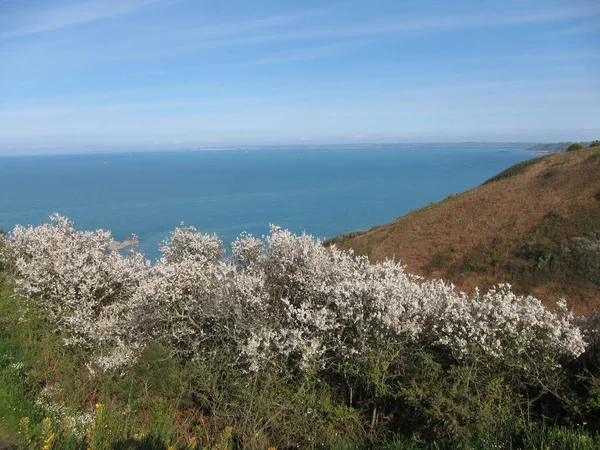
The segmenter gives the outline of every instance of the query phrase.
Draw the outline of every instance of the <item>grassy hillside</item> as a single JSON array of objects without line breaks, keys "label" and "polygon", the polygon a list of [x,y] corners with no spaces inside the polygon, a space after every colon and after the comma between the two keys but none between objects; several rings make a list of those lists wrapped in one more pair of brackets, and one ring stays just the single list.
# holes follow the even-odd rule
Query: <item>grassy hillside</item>
[{"label": "grassy hillside", "polygon": [[531,293],[549,304],[564,296],[578,312],[586,312],[600,305],[600,148],[596,147],[572,152],[547,155],[520,163],[495,176],[479,187],[411,212],[388,224],[377,226],[366,232],[355,232],[326,241],[326,245],[334,244],[343,249],[351,249],[360,254],[366,254],[373,262],[388,258],[401,259],[408,271],[428,277],[440,277],[451,281],[463,290],[470,291],[476,286],[483,288],[502,282],[510,282],[519,293]]}]

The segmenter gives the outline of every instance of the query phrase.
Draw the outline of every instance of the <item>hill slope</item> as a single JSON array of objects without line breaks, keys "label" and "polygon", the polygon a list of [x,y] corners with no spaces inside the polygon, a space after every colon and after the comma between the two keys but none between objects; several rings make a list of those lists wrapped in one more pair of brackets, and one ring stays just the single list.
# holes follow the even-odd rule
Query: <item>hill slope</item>
[{"label": "hill slope", "polygon": [[479,187],[411,212],[394,221],[367,231],[350,233],[324,242],[367,255],[373,262],[389,258],[401,259],[408,271],[428,277],[439,277],[453,282],[462,290],[470,291],[476,286],[486,288],[501,282],[510,282],[519,293],[531,293],[549,304],[564,296],[578,312],[587,312],[600,306],[600,147],[573,152],[553,154],[520,163],[495,176]]}]

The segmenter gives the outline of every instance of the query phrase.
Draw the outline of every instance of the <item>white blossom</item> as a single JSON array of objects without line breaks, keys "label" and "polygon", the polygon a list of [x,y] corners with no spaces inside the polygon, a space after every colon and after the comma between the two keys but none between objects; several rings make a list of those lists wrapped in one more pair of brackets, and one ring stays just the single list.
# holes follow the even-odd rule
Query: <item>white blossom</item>
[{"label": "white blossom", "polygon": [[231,352],[243,370],[266,370],[269,365],[303,370],[352,364],[354,359],[388,342],[403,346],[412,343],[447,352],[458,361],[474,358],[511,365],[526,370],[533,362],[555,368],[561,358],[575,358],[585,350],[585,341],[562,301],[556,313],[545,308],[540,301],[530,296],[516,296],[507,285],[470,296],[456,291],[453,285],[439,280],[427,281],[405,272],[401,263],[390,261],[372,264],[364,257],[325,248],[310,235],[296,235],[273,225],[269,235],[261,240],[245,234],[232,243],[232,258],[226,258],[223,244],[217,237],[199,233],[195,228],[182,226],[174,230],[161,246],[162,258],[152,266],[136,251],[124,256],[111,249],[111,234],[102,230],[78,232],[66,218],[54,215],[51,224],[26,228],[18,226],[6,238],[2,253],[14,272],[19,292],[37,304],[66,336],[69,345],[81,345],[93,351],[92,365],[105,370],[126,365],[136,358],[150,339],[162,342],[181,358],[197,358],[224,351]]}]

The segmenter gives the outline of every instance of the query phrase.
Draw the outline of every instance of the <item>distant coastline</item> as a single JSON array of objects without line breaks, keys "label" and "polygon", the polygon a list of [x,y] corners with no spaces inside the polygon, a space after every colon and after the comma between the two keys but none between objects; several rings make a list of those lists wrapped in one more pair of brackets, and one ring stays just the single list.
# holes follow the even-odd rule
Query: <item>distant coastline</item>
[{"label": "distant coastline", "polygon": [[[527,150],[534,153],[557,153],[566,151],[570,145],[574,144],[573,140],[568,142],[549,143],[541,144],[535,144]],[[590,144],[590,142],[581,142],[582,147],[588,147]]]},{"label": "distant coastline", "polygon": [[55,148],[51,149],[45,148],[0,148],[0,157],[52,156],[59,155],[72,155],[93,154],[98,155],[154,153],[183,152],[239,151],[317,150],[322,149],[326,150],[361,149],[478,149],[501,148],[531,148],[541,144],[534,142],[486,142],[467,141],[463,142],[385,143],[372,142],[368,143],[325,143],[287,144],[223,145],[179,147],[116,148]]}]

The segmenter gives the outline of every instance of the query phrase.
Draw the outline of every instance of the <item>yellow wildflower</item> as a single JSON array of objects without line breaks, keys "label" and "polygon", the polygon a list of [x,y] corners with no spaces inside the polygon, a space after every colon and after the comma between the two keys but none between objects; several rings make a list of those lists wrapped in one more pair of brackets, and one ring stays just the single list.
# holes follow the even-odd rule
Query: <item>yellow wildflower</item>
[{"label": "yellow wildflower", "polygon": [[48,436],[48,438],[43,442],[47,445],[50,445],[52,441],[53,441],[55,437],[54,433],[53,433]]},{"label": "yellow wildflower", "polygon": [[50,418],[46,418],[42,420],[43,427],[44,426],[46,429],[50,429],[52,425],[51,420]]}]

